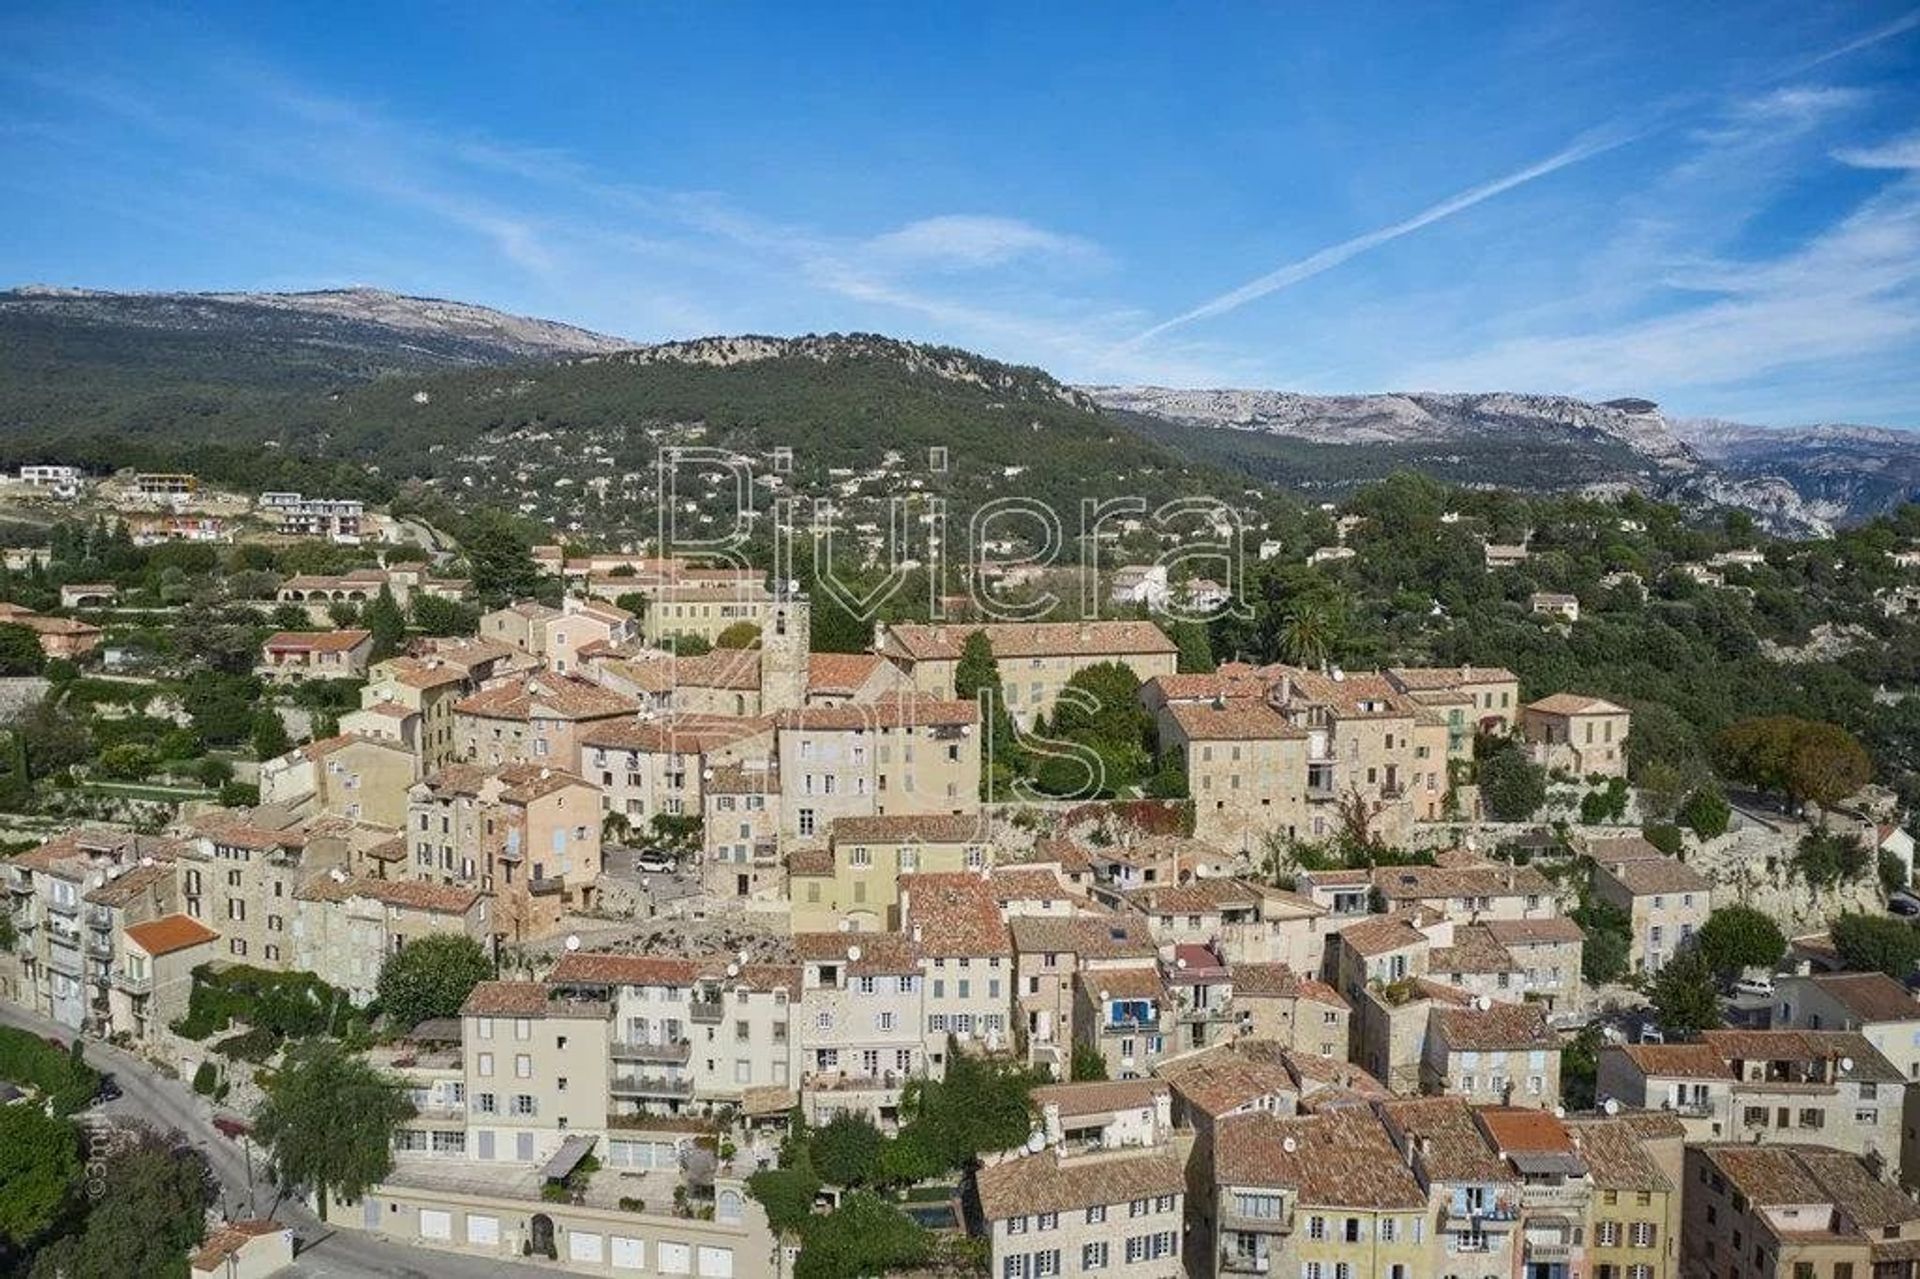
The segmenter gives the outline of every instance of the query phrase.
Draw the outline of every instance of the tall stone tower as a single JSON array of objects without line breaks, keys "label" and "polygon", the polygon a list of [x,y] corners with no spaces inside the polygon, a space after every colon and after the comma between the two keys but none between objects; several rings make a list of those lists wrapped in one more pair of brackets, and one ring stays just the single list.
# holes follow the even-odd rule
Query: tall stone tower
[{"label": "tall stone tower", "polygon": [[781,582],[776,585],[776,598],[761,637],[761,659],[760,666],[762,714],[803,707],[808,683],[810,636],[810,603],[806,596],[791,588],[791,583]]}]

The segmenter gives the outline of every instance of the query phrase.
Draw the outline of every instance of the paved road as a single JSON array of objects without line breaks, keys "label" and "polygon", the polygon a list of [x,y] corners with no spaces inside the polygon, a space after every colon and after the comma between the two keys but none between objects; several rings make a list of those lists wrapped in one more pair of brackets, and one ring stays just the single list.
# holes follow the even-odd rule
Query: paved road
[{"label": "paved road", "polygon": [[[178,1131],[205,1153],[220,1184],[222,1210],[231,1216],[270,1212],[305,1242],[299,1256],[286,1274],[314,1279],[524,1279],[537,1274],[571,1273],[552,1266],[469,1257],[385,1240],[356,1230],[337,1230],[320,1221],[301,1201],[277,1200],[259,1151],[228,1139],[211,1125],[212,1106],[183,1083],[156,1073],[144,1060],[104,1043],[88,1040],[83,1053],[90,1066],[113,1075],[123,1096],[88,1113],[140,1119],[163,1132]],[[71,1041],[73,1031],[10,1003],[0,1001],[0,1023]]]}]

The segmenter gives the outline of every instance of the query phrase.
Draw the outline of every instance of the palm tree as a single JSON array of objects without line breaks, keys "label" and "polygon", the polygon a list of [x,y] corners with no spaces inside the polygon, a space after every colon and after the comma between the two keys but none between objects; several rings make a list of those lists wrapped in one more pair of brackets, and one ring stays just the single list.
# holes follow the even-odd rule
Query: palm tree
[{"label": "palm tree", "polygon": [[1279,637],[1282,653],[1293,665],[1315,669],[1325,664],[1335,643],[1337,627],[1333,610],[1317,600],[1300,600],[1289,605],[1284,614]]}]

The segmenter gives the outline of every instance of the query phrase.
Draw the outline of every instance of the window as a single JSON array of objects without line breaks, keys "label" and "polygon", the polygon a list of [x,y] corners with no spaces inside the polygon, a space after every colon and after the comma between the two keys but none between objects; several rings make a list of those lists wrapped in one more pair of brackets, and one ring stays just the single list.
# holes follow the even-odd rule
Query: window
[{"label": "window", "polygon": [[1105,1222],[1107,1214],[1107,1209],[1105,1205],[1095,1205],[1087,1208],[1085,1212],[1085,1224],[1100,1224]]},{"label": "window", "polygon": [[1082,1246],[1081,1270],[1097,1270],[1106,1268],[1108,1261],[1108,1245],[1104,1242],[1093,1242]]},{"label": "window", "polygon": [[493,1074],[494,1062],[492,1053],[483,1052],[478,1055],[477,1072],[481,1077],[489,1077]]},{"label": "window", "polygon": [[1050,1231],[1058,1228],[1058,1212],[1044,1212],[1037,1215],[1036,1229],[1043,1231]]},{"label": "window", "polygon": [[1655,1227],[1653,1223],[1642,1221],[1632,1223],[1630,1235],[1632,1246],[1637,1249],[1649,1249],[1654,1246],[1655,1232]]},{"label": "window", "polygon": [[1007,1219],[1007,1233],[1011,1235],[1027,1233],[1029,1225],[1029,1218],[1023,1215]]},{"label": "window", "polygon": [[1326,1220],[1318,1215],[1309,1217],[1308,1226],[1308,1238],[1317,1241],[1327,1239]]},{"label": "window", "polygon": [[1602,1247],[1617,1247],[1620,1240],[1620,1227],[1618,1221],[1604,1220],[1597,1224],[1596,1231],[1596,1245]]}]

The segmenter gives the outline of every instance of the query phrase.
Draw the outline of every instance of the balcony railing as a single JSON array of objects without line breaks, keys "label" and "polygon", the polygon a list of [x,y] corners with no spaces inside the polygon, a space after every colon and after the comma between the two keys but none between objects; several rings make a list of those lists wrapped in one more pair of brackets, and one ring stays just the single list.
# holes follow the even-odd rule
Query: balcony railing
[{"label": "balcony railing", "polygon": [[55,898],[48,898],[46,902],[47,908],[52,913],[68,917],[75,917],[79,913],[80,905],[77,899],[72,901],[65,901]]},{"label": "balcony railing", "polygon": [[689,1014],[692,1021],[705,1024],[716,1024],[724,1019],[724,1001],[717,999],[695,999],[689,1003]]},{"label": "balcony railing", "polygon": [[83,966],[79,955],[75,952],[59,948],[50,948],[47,953],[47,966],[55,972],[78,979],[83,976]]},{"label": "balcony railing", "polygon": [[113,912],[110,907],[96,906],[88,906],[86,921],[89,927],[98,930],[106,930],[111,929],[113,922]]},{"label": "balcony railing", "polygon": [[564,888],[564,877],[550,876],[548,877],[536,877],[527,881],[528,893],[537,896],[543,896],[560,894]]},{"label": "balcony railing", "polygon": [[675,1098],[685,1098],[691,1095],[693,1084],[692,1079],[645,1075],[617,1075],[610,1078],[609,1091],[614,1094]]},{"label": "balcony railing", "polygon": [[1156,1029],[1160,1023],[1160,1014],[1156,1011],[1151,1013],[1130,1015],[1111,1015],[1101,1028],[1107,1033],[1120,1034]]},{"label": "balcony railing", "polygon": [[614,1042],[611,1046],[611,1056],[617,1060],[631,1060],[649,1062],[685,1064],[690,1058],[690,1043],[682,1039],[671,1041],[646,1041]]},{"label": "balcony railing", "polygon": [[116,970],[112,976],[112,982],[116,987],[129,994],[142,995],[150,993],[152,989],[152,977],[150,973],[135,973],[125,970]]},{"label": "balcony railing", "polygon": [[1239,1253],[1229,1249],[1223,1250],[1220,1268],[1223,1273],[1255,1275],[1264,1275],[1271,1273],[1271,1260],[1269,1255],[1252,1255]]},{"label": "balcony railing", "polygon": [[86,950],[89,955],[102,959],[111,959],[114,952],[112,941],[110,935],[103,935],[96,933],[90,933],[86,943]]}]

